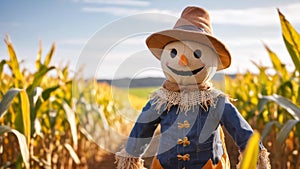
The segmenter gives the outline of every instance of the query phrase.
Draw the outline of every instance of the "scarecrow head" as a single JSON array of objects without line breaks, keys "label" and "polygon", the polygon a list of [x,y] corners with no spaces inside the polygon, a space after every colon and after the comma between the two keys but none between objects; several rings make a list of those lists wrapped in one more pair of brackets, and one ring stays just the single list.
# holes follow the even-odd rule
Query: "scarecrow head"
[{"label": "scarecrow head", "polygon": [[230,54],[225,45],[215,37],[213,35],[209,15],[207,11],[198,7],[186,7],[181,16],[173,28],[173,29],[161,31],[153,34],[148,37],[146,41],[147,45],[156,58],[158,58],[161,62],[161,66],[168,81],[182,85],[204,84],[213,77],[216,71],[224,69],[230,66],[231,60]]}]

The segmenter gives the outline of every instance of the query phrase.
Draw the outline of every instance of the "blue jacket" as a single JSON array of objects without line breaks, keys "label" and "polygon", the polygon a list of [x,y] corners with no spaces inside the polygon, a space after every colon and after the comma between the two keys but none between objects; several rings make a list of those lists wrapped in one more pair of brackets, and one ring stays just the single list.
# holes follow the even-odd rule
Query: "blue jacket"
[{"label": "blue jacket", "polygon": [[160,142],[157,157],[164,169],[171,169],[184,168],[189,169],[202,168],[210,158],[216,165],[223,154],[222,142],[219,136],[219,126],[222,125],[225,127],[236,143],[242,152],[245,148],[246,144],[253,131],[250,126],[233,105],[228,100],[220,96],[218,98],[217,106],[215,107],[210,106],[208,112],[199,106],[196,106],[188,112],[178,112],[178,106],[172,106],[168,111],[162,106],[164,111],[157,111],[151,100],[145,105],[132,130],[126,146],[127,153],[140,158],[146,150],[153,136],[155,130],[159,123],[161,126]]}]

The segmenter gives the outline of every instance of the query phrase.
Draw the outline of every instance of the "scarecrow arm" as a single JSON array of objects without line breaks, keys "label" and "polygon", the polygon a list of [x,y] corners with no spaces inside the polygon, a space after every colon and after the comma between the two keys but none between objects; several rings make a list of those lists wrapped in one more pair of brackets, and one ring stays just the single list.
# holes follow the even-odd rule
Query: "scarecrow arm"
[{"label": "scarecrow arm", "polygon": [[251,127],[247,122],[241,115],[238,111],[230,102],[226,102],[225,105],[224,112],[221,119],[221,124],[225,126],[226,129],[234,140],[235,142],[238,146],[240,150],[241,151],[243,151],[245,149],[247,142],[252,134],[253,134],[253,131]]},{"label": "scarecrow arm", "polygon": [[151,105],[151,104],[150,100],[145,107],[144,107],[133,128],[128,139],[126,147],[126,152],[134,156],[139,157],[143,154],[148,147],[149,144],[152,139],[152,137],[160,121],[159,113],[157,113]]},{"label": "scarecrow arm", "polygon": [[141,157],[148,147],[153,135],[155,130],[160,122],[159,113],[157,113],[151,105],[151,104],[150,100],[144,108],[143,108],[142,112],[138,118],[131,132],[127,142],[126,149],[121,151],[116,154],[116,157],[117,169],[128,169],[126,168],[135,169],[142,169],[143,167],[143,161]]},{"label": "scarecrow arm", "polygon": [[[252,129],[245,119],[241,116],[237,109],[229,102],[226,102],[224,112],[222,117],[221,122],[232,137],[239,148],[241,152],[243,152],[250,137],[253,133]],[[257,169],[270,169],[271,167],[270,163],[269,158],[268,159],[269,154],[267,150],[263,145],[261,141],[259,145],[260,151],[258,159]],[[237,168],[239,168],[239,164],[238,163]]]}]

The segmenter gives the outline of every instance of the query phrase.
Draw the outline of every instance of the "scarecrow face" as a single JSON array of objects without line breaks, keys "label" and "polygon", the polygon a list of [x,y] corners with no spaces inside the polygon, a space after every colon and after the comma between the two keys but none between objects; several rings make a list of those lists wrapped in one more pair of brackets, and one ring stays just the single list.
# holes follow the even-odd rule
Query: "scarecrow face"
[{"label": "scarecrow face", "polygon": [[189,41],[176,41],[166,45],[163,50],[161,58],[161,65],[165,75],[168,80],[176,83],[182,85],[200,84],[204,83],[212,78],[215,73],[217,69],[218,61],[218,57],[214,50],[208,46],[197,42]]}]

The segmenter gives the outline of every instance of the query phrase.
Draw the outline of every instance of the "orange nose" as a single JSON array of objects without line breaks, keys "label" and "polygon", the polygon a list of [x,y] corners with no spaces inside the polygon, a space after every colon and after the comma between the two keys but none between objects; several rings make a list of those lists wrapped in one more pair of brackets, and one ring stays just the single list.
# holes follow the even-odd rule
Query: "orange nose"
[{"label": "orange nose", "polygon": [[185,55],[183,54],[182,54],[179,61],[178,62],[179,65],[183,66],[187,66],[188,65],[188,61]]}]

